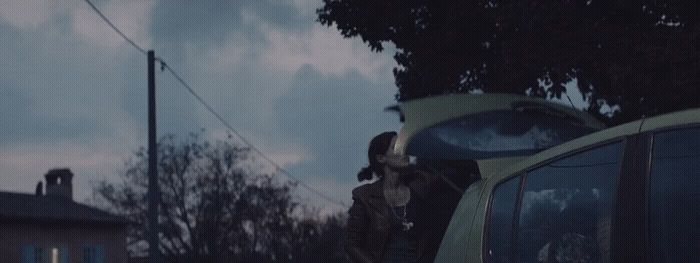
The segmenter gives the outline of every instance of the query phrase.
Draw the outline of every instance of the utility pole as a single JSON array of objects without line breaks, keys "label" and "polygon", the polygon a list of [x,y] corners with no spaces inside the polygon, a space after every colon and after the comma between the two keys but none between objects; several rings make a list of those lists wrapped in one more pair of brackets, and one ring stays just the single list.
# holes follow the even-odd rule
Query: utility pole
[{"label": "utility pole", "polygon": [[148,199],[148,233],[149,255],[149,262],[160,263],[161,261],[159,246],[159,232],[158,213],[160,202],[160,193],[158,177],[157,158],[156,118],[155,73],[155,57],[153,49],[147,52],[148,62],[148,158],[148,191],[147,195]]}]

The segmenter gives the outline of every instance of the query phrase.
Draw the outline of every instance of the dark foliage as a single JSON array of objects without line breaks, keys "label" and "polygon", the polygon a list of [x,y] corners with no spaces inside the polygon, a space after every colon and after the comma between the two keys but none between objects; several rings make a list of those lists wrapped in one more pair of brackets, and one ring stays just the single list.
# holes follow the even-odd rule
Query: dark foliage
[{"label": "dark foliage", "polygon": [[345,236],[345,226],[346,218],[344,214],[339,214],[328,218],[320,222],[317,220],[307,220],[301,221],[298,225],[297,238],[297,242],[305,244],[299,250],[293,251],[292,257],[295,262],[307,262],[311,263],[316,262],[348,262],[343,247]]},{"label": "dark foliage", "polygon": [[[455,0],[436,1],[426,0],[324,0],[324,5],[317,10],[319,23],[329,26],[335,25],[344,37],[360,37],[373,51],[382,51],[385,41],[394,44],[397,50],[394,57],[399,66],[393,70],[398,91],[397,100],[402,101],[444,93],[467,92],[478,88],[486,92],[502,92],[522,94],[528,89],[533,96],[559,98],[564,90],[561,84],[576,78],[581,92],[590,100],[589,112],[598,113],[603,101],[621,107],[622,111],[612,119],[605,119],[610,123],[617,123],[666,112],[698,106],[700,102],[700,26],[698,22],[700,11],[700,2],[693,0],[650,0],[630,1],[608,0],[555,0],[551,1]],[[550,83],[552,88],[544,89],[537,83],[538,79]]]},{"label": "dark foliage", "polygon": [[[159,219],[161,226],[161,249],[168,262],[299,262],[303,261],[336,262],[343,259],[339,244],[344,221],[336,217],[322,218],[292,199],[293,185],[275,182],[275,177],[260,173],[261,167],[249,155],[249,149],[237,146],[227,141],[219,141],[212,145],[195,134],[184,142],[176,142],[174,136],[165,136],[158,144],[159,173],[162,202]],[[143,256],[147,249],[146,237],[147,215],[147,170],[148,158],[146,149],[140,149],[128,164],[121,183],[102,182],[94,189],[99,200],[105,201],[109,210],[126,217],[135,223],[129,227],[129,250],[133,256]]]}]

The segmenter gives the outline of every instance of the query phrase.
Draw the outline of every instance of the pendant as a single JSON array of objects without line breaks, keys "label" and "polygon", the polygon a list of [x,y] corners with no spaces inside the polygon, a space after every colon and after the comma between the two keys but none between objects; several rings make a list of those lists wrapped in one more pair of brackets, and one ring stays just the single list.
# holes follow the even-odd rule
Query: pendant
[{"label": "pendant", "polygon": [[401,230],[406,231],[407,231],[411,229],[413,226],[414,225],[413,222],[402,222],[403,229]]}]

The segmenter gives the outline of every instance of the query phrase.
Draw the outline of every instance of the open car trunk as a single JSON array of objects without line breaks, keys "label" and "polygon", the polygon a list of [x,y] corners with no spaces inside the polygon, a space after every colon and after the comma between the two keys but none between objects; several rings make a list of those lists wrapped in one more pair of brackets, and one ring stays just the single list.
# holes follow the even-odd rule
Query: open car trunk
[{"label": "open car trunk", "polygon": [[442,180],[425,201],[425,212],[431,215],[430,225],[427,225],[426,261],[431,261],[436,254],[452,215],[464,192],[471,184],[484,178],[498,169],[538,152],[601,129],[605,126],[588,114],[539,99],[507,94],[487,94],[475,95],[464,94],[442,96],[410,101],[391,108],[399,112],[404,123],[393,150],[395,154],[411,156],[418,170],[439,176]]},{"label": "open car trunk", "polygon": [[509,157],[527,156],[590,133],[603,129],[604,125],[589,114],[537,98],[508,94],[454,94],[410,101],[391,108],[399,111],[404,124],[400,132],[393,153],[412,156],[419,160],[483,160],[492,159],[517,160]]}]

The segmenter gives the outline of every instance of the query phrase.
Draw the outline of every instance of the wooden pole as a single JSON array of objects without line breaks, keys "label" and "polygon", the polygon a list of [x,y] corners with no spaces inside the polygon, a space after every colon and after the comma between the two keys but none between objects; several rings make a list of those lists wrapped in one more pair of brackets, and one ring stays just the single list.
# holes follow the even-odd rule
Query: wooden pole
[{"label": "wooden pole", "polygon": [[147,195],[148,199],[148,232],[149,254],[149,262],[159,263],[161,257],[159,247],[159,232],[158,213],[160,202],[160,194],[158,177],[157,156],[156,118],[155,77],[155,59],[154,50],[149,50],[148,53],[148,159],[148,191]]}]

